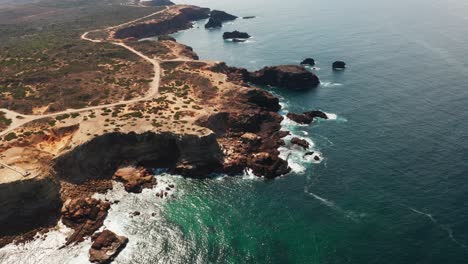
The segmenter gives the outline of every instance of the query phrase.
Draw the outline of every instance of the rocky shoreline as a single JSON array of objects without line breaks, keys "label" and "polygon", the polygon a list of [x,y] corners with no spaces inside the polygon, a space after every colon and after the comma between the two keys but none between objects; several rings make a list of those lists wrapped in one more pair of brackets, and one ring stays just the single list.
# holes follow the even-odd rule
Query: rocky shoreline
[{"label": "rocky shoreline", "polygon": [[[69,236],[64,246],[80,242],[91,235],[94,242],[90,250],[91,260],[100,263],[109,263],[124,247],[129,240],[108,230],[95,234],[102,226],[111,205],[108,201],[103,201],[92,198],[93,193],[112,189],[113,181],[122,182],[127,192],[139,193],[145,188],[151,188],[159,183],[148,169],[163,168],[172,173],[194,178],[205,178],[215,174],[239,175],[249,168],[256,176],[272,179],[290,172],[288,162],[280,157],[279,148],[285,144],[283,138],[289,134],[281,130],[282,117],[278,112],[281,108],[278,98],[264,90],[249,85],[270,85],[293,90],[315,88],[320,82],[317,76],[300,66],[286,65],[265,68],[256,72],[249,72],[244,69],[229,67],[223,63],[210,63],[193,61],[171,62],[162,65],[165,72],[162,82],[163,87],[176,87],[172,75],[190,73],[189,82],[203,80],[201,72],[219,79],[217,83],[203,84],[212,88],[211,92],[194,90],[192,97],[201,100],[212,110],[196,116],[193,112],[179,112],[193,121],[193,130],[198,127],[205,129],[209,132],[197,133],[162,131],[154,128],[156,123],[146,118],[137,130],[127,126],[113,132],[102,130],[94,134],[84,131],[84,124],[76,123],[56,129],[45,129],[43,123],[35,124],[46,132],[35,135],[28,140],[12,141],[0,150],[6,151],[10,148],[30,148],[42,154],[45,158],[38,162],[42,168],[37,177],[28,181],[22,180],[11,183],[0,183],[0,217],[0,225],[17,226],[12,232],[0,235],[0,247],[13,241],[19,242],[32,238],[28,235],[60,220],[75,231]],[[191,6],[178,8],[179,13],[171,13],[163,20],[152,20],[116,30],[112,37],[117,39],[134,39],[167,34],[191,27],[191,21],[208,18],[210,9]],[[61,145],[65,139],[65,146],[50,152],[44,145]],[[308,143],[296,139],[294,143],[307,149]],[[36,221],[38,215],[48,215],[44,221]],[[161,192],[158,198],[168,197],[168,192]],[[78,136],[86,132],[86,141]],[[32,225],[25,219],[36,219]],[[26,197],[20,193],[35,193]],[[155,98],[154,103],[161,103]],[[150,109],[162,108],[158,106]]]}]

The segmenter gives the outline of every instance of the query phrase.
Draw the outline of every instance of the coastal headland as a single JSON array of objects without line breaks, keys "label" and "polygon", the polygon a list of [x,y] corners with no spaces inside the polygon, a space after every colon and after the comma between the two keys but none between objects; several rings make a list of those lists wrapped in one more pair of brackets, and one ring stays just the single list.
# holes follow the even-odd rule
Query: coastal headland
[{"label": "coastal headland", "polygon": [[[60,101],[71,94],[56,93],[56,98],[28,103],[28,93],[38,97],[44,96],[44,80],[16,78],[27,90],[24,97],[10,96],[10,103],[0,110],[2,121],[0,152],[0,225],[9,227],[0,231],[0,246],[30,239],[39,231],[45,232],[59,221],[75,230],[64,246],[82,241],[86,237],[91,236],[101,227],[111,203],[91,198],[94,193],[112,189],[113,181],[124,182],[126,191],[139,193],[144,188],[152,188],[158,183],[149,170],[162,167],[168,172],[194,178],[202,178],[217,174],[239,175],[248,169],[258,177],[273,178],[287,174],[290,170],[287,161],[281,158],[278,148],[283,145],[287,132],[281,131],[282,116],[277,113],[281,108],[278,98],[267,92],[250,84],[270,85],[293,88],[301,86],[314,87],[320,82],[316,76],[298,66],[283,66],[266,68],[256,72],[230,67],[221,62],[199,60],[193,49],[166,35],[192,27],[192,21],[209,18],[211,9],[187,5],[169,5],[155,10],[151,13],[120,24],[82,32],[78,39],[81,45],[90,45],[86,58],[93,59],[92,45],[98,49],[102,47],[120,53],[119,57],[99,64],[93,74],[85,72],[76,75],[75,87],[89,87],[87,97],[79,96],[81,103],[71,98]],[[103,248],[116,254],[125,246],[126,239],[107,230],[94,236],[93,253],[99,263]],[[101,87],[108,96],[95,98],[91,87]],[[107,244],[99,241],[108,237],[113,242]],[[168,198],[168,193],[161,193],[158,198]],[[145,40],[149,37],[159,37],[158,40]],[[58,71],[65,66],[57,64]],[[131,78],[142,75],[137,81]]]}]

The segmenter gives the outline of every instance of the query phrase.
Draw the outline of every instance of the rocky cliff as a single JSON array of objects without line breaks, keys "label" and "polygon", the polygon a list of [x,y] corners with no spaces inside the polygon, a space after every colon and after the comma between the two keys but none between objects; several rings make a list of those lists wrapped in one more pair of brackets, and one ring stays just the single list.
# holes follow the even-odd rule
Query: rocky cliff
[{"label": "rocky cliff", "polygon": [[147,167],[158,167],[167,168],[172,172],[195,177],[205,177],[209,174],[220,170],[223,162],[223,157],[215,135],[211,134],[206,136],[186,135],[179,135],[167,132],[163,133],[146,132],[141,134],[133,133],[110,133],[95,138],[88,142],[57,158],[54,167],[59,178],[74,183],[80,183],[92,179],[110,179],[118,168],[125,165],[141,165]]},{"label": "rocky cliff", "polygon": [[0,227],[0,237],[27,231],[32,229],[52,223],[58,219],[62,202],[60,196],[60,185],[52,176],[45,176],[0,184]]},{"label": "rocky cliff", "polygon": [[187,29],[192,27],[192,22],[197,20],[204,19],[208,18],[210,14],[210,9],[192,6],[180,9],[178,14],[168,19],[150,21],[146,23],[139,24],[127,27],[117,30],[114,34],[114,38],[118,39],[133,38],[143,38],[156,36],[160,35],[169,34],[182,30]]}]

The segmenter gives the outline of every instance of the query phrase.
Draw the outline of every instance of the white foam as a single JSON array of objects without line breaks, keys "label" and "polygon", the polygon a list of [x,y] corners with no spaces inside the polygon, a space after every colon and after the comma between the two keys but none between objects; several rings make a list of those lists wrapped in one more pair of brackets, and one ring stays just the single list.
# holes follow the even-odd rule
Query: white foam
[{"label": "white foam", "polygon": [[[119,203],[113,203],[101,230],[108,229],[119,235],[128,236],[129,242],[127,246],[116,259],[116,263],[127,263],[131,260],[133,252],[138,252],[139,249],[138,242],[146,239],[134,231],[136,230],[129,231],[129,225],[132,229],[141,228],[144,226],[136,226],[134,221],[145,221],[155,217],[164,218],[161,214],[163,206],[167,200],[175,195],[183,194],[177,187],[175,182],[181,178],[180,176],[174,176],[165,174],[157,175],[157,180],[158,184],[152,189],[146,189],[140,194],[127,193],[124,188],[123,184],[114,182],[113,189],[104,194],[96,194],[92,196],[98,199],[107,200],[113,202],[119,199]],[[76,245],[70,246],[60,249],[65,243],[67,237],[71,235],[74,231],[59,222],[55,228],[47,233],[42,235],[38,235],[35,239],[24,244],[16,245],[10,244],[0,249],[0,263],[5,264],[37,264],[41,263],[54,264],[78,264],[89,263],[88,258],[88,251],[91,246],[90,238]],[[168,192],[167,198],[160,198],[155,195],[162,192]],[[129,214],[137,210],[140,211],[141,215],[133,217]],[[176,185],[170,191],[166,189],[169,185]]]},{"label": "white foam", "polygon": [[243,176],[242,174],[242,179],[249,180],[258,180],[263,178],[261,177],[259,177],[254,174],[252,169],[248,168],[246,169],[245,170]]},{"label": "white foam", "polygon": [[367,216],[367,214],[363,213],[357,213],[353,211],[349,210],[345,210],[339,206],[334,202],[309,191],[307,187],[304,190],[304,192],[320,202],[321,203],[335,211],[342,214],[347,218],[352,220],[353,221],[357,222],[362,218]]},{"label": "white foam", "polygon": [[286,116],[282,116],[284,117],[282,122],[281,123],[282,126],[285,127],[289,128],[296,127],[306,127],[309,125],[305,124],[300,124],[292,120]]},{"label": "white foam", "polygon": [[60,223],[59,223],[55,229],[43,235],[37,235],[35,239],[24,244],[14,245],[15,244],[10,244],[0,249],[0,263],[5,264],[33,264],[40,263],[61,264],[65,263],[74,264],[88,263],[88,251],[91,245],[90,238],[76,245],[68,246],[62,250],[58,249],[64,245],[67,237],[74,231]]},{"label": "white foam", "polygon": [[337,120],[337,116],[338,117],[336,114],[324,112],[328,118],[328,120]]},{"label": "white foam", "polygon": [[343,85],[339,83],[327,82],[322,82],[321,81],[320,86],[324,87],[328,88],[326,87],[332,87],[341,86]]}]

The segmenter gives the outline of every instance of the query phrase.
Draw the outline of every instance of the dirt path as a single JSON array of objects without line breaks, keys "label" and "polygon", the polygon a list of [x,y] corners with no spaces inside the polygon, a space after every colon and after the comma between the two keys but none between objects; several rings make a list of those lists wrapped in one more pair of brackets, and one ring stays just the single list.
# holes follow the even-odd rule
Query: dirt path
[{"label": "dirt path", "polygon": [[[154,75],[148,91],[145,96],[128,100],[124,100],[114,103],[77,109],[69,109],[59,112],[49,114],[35,115],[25,115],[6,109],[0,109],[1,111],[6,113],[6,117],[12,120],[12,122],[8,128],[0,132],[0,136],[3,136],[16,129],[24,125],[33,121],[45,118],[58,116],[60,115],[76,113],[93,110],[130,104],[152,99],[158,95],[161,75],[161,70],[159,60],[151,58],[136,50],[122,42],[108,42],[110,43],[124,48],[151,63],[154,68]],[[90,33],[105,30],[109,30],[124,26],[143,20],[167,10],[167,6],[165,9],[137,19],[118,25],[99,30],[94,30],[86,32],[81,35],[81,39],[95,43],[104,43],[105,41],[93,39],[86,36]]]}]

